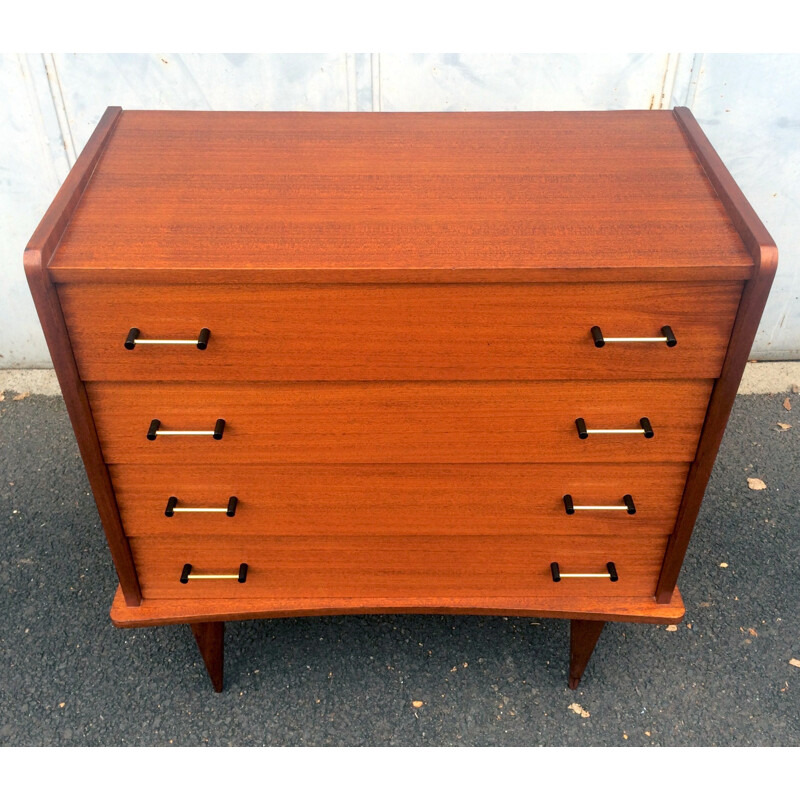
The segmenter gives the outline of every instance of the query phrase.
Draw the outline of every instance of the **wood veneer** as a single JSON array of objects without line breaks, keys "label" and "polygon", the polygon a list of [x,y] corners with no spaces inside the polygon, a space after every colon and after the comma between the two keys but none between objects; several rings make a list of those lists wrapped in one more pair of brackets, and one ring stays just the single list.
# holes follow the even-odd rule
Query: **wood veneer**
[{"label": "wood veneer", "polygon": [[[172,467],[112,465],[110,470],[127,536],[175,535],[185,533],[226,536],[232,535],[397,534],[412,537],[435,534],[481,535],[526,534],[579,534],[586,535],[665,536],[671,534],[686,477],[687,464],[585,464],[547,464],[275,465],[221,465],[214,468],[212,481],[207,466],[189,465],[177,471]],[[239,498],[234,518],[214,513],[180,513],[168,518],[164,514],[167,497],[178,496],[181,505],[193,507],[223,507],[231,495]],[[572,494],[576,505],[622,505],[625,494],[633,496],[637,513],[631,515],[624,511],[577,511],[568,517],[563,501],[564,494]]]},{"label": "wood veneer", "polygon": [[99,443],[92,413],[84,385],[80,380],[68,330],[49,269],[52,258],[99,161],[104,147],[120,119],[121,108],[112,107],[107,110],[34,233],[25,250],[23,260],[25,272],[75,435],[124,595],[130,605],[139,605],[142,597],[129,546],[123,531],[113,491]]},{"label": "wood veneer", "polygon": [[[33,237],[25,255],[26,270],[121,582],[111,613],[116,626],[190,623],[216,690],[222,687],[223,621],[317,613],[495,613],[563,617],[573,620],[569,684],[576,687],[605,621],[676,622],[684,614],[676,580],[777,261],[776,247],[689,112],[438,114],[352,114],[133,112],[109,109]],[[236,518],[163,517],[164,492],[200,506],[240,496]],[[603,504],[636,494],[637,515],[603,512],[565,517],[559,497],[570,492],[578,504]],[[202,326],[212,329],[209,349],[121,345],[132,326],[145,338],[194,338]],[[588,330],[598,324],[607,336],[658,336],[663,325],[673,327],[679,346],[610,343],[596,349]],[[224,437],[145,437],[152,418],[168,429],[210,429],[218,417],[226,420]],[[235,570],[249,563],[248,581],[178,581],[185,562],[198,572]],[[576,435],[577,416],[593,428],[635,428],[646,415],[656,436]],[[620,579],[552,579],[551,561],[565,572],[598,572],[614,560]]]},{"label": "wood veneer", "polygon": [[572,619],[570,627],[570,644],[571,652],[568,684],[570,689],[577,689],[586,667],[593,651],[605,625],[605,621],[595,621]]},{"label": "wood veneer", "polygon": [[[610,381],[353,383],[349,382],[216,384],[184,383],[87,383],[107,463],[373,463],[556,462],[690,462],[694,456],[712,384],[710,380],[683,381]],[[208,429],[218,417],[227,420],[223,440],[209,441],[204,437],[160,437],[152,443],[145,438],[152,419],[159,419],[166,429]],[[574,421],[581,416],[593,428],[637,428],[642,416],[648,416],[655,434],[650,440],[638,435],[592,435],[581,441]]]},{"label": "wood veneer", "polygon": [[356,268],[386,271],[425,269],[443,272],[474,268],[540,271],[566,267],[580,268],[588,278],[593,268],[637,266],[667,272],[674,267],[752,266],[752,260],[670,111],[436,114],[124,112],[98,170],[60,245],[52,271],[91,269],[101,272],[193,269],[209,273],[245,267],[252,271],[318,271],[315,280],[332,270]]},{"label": "wood veneer", "polygon": [[463,594],[447,597],[422,595],[406,598],[367,597],[326,599],[315,598],[265,599],[145,599],[139,607],[127,605],[120,589],[115,595],[110,612],[113,624],[121,629],[217,620],[226,621],[348,614],[422,614],[493,615],[571,619],[591,619],[630,623],[671,624],[681,622],[686,611],[678,588],[668,603],[657,603],[653,597],[573,598],[553,595],[520,597],[497,596],[489,598],[483,595],[472,597]]},{"label": "wood veneer", "polygon": [[[89,381],[168,381],[449,380],[567,379],[710,378],[718,377],[742,289],[741,282],[683,284],[636,283],[584,285],[567,291],[559,284],[518,285],[354,286],[225,286],[63,286],[58,289],[83,380]],[[122,348],[130,328],[138,328],[142,339],[194,339],[203,327],[212,331],[208,347],[202,351],[190,346],[140,345],[129,351]],[[596,348],[590,330],[598,325],[607,336],[660,336],[663,325],[672,326],[679,344],[672,348],[660,343],[612,343]]]},{"label": "wood veneer", "polygon": [[[551,536],[508,535],[500,536],[419,535],[410,540],[407,536],[373,535],[352,535],[289,537],[200,536],[187,534],[130,539],[144,597],[151,599],[263,598],[268,603],[278,599],[371,597],[408,598],[422,593],[437,596],[549,596],[569,598],[586,597],[652,597],[663,558],[667,537]],[[607,562],[614,561],[620,576],[617,582],[599,578],[565,578],[554,584],[549,566],[554,560],[560,563],[564,572],[604,574]],[[186,585],[179,582],[184,563],[193,564],[193,573],[236,574],[241,563],[248,563],[247,580],[190,580]]]},{"label": "wood veneer", "polygon": [[205,664],[215,692],[222,692],[224,680],[223,676],[224,660],[224,622],[219,621],[194,623],[190,626]]},{"label": "wood veneer", "polygon": [[680,108],[675,111],[676,118],[750,253],[756,268],[753,279],[746,285],[738,311],[720,378],[716,381],[704,423],[703,432],[688,478],[675,529],[670,539],[657,591],[658,602],[667,603],[676,589],[677,580],[715,459],[757,329],[777,269],[778,255],[776,244],[713,148],[688,109]]}]

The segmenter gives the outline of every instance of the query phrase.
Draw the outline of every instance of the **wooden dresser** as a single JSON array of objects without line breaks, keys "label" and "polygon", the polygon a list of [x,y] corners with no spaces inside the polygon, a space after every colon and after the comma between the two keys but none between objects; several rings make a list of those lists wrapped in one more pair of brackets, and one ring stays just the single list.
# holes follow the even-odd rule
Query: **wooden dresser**
[{"label": "wooden dresser", "polygon": [[571,620],[570,686],[576,688],[605,621],[675,623],[685,614],[676,581],[776,266],[777,248],[687,109],[647,112],[387,114],[155,112],[108,109],[24,252],[26,271],[120,580],[110,617],[118,627],[190,623],[216,690],[222,690],[223,621],[314,614],[421,612],[561,617]]}]

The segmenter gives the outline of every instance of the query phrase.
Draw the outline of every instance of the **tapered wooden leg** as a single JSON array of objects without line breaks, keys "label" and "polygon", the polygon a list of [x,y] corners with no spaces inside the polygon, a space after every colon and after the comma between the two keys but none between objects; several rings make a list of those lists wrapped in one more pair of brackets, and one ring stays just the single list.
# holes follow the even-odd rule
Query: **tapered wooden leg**
[{"label": "tapered wooden leg", "polygon": [[222,692],[223,688],[224,633],[224,622],[220,621],[213,622],[195,623],[190,625],[204,662],[215,692]]},{"label": "tapered wooden leg", "polygon": [[576,690],[605,624],[605,621],[581,620],[572,619],[570,633],[570,650],[569,689]]}]

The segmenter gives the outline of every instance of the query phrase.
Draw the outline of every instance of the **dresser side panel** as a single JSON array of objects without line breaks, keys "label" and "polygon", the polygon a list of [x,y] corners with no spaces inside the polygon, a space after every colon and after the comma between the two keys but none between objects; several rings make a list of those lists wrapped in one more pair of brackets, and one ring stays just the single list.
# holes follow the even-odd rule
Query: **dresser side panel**
[{"label": "dresser side panel", "polygon": [[100,446],[91,409],[84,385],[80,379],[69,335],[57,293],[50,279],[47,267],[90,179],[121,113],[121,109],[109,107],[33,235],[24,253],[25,272],[59,382],[104,529],[125,600],[131,606],[139,605],[142,598],[137,575],[129,545],[123,531],[112,485]]},{"label": "dresser side panel", "polygon": [[668,603],[676,586],[678,577],[725,429],[768,296],[777,266],[778,252],[774,241],[688,109],[676,108],[675,115],[696,155],[754,261],[756,272],[746,284],[738,310],[720,377],[715,381],[696,455],[691,466],[675,529],[669,540],[656,595],[659,602]]}]

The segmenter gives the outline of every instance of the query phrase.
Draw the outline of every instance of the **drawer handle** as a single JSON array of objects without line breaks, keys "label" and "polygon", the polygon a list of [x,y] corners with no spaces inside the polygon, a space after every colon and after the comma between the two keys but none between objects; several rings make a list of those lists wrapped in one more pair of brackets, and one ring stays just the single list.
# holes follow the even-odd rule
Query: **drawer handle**
[{"label": "drawer handle", "polygon": [[212,512],[225,513],[229,517],[234,517],[238,501],[238,497],[230,496],[227,507],[176,507],[178,502],[178,498],[172,495],[168,500],[165,511],[165,516],[172,517],[175,513],[184,512]]},{"label": "drawer handle", "polygon": [[189,340],[146,339],[140,339],[140,330],[137,328],[131,328],[123,346],[128,350],[133,350],[136,345],[148,344],[163,345],[194,345],[200,350],[206,350],[210,335],[210,330],[206,328],[202,328],[197,339]]},{"label": "drawer handle", "polygon": [[584,418],[577,418],[575,422],[580,439],[587,439],[590,434],[643,434],[646,439],[653,438],[654,432],[652,427],[648,418],[644,417],[640,419],[640,428],[628,429],[588,429],[585,422]]},{"label": "drawer handle", "polygon": [[675,347],[677,344],[677,340],[670,326],[663,326],[661,329],[662,337],[604,337],[599,326],[592,326],[591,332],[596,348],[602,348],[607,342],[633,342],[654,343],[663,342],[669,347]]},{"label": "drawer handle", "polygon": [[160,430],[161,421],[157,419],[153,419],[148,430],[147,439],[154,442],[158,436],[167,435],[198,436],[203,435],[211,435],[214,440],[222,440],[225,426],[225,419],[217,419],[214,430]]},{"label": "drawer handle", "polygon": [[192,574],[193,567],[190,563],[184,564],[180,579],[181,583],[186,584],[191,580],[206,580],[211,579],[216,580],[231,579],[235,579],[242,584],[246,582],[248,567],[247,563],[240,564],[238,573],[226,574]]},{"label": "drawer handle", "polygon": [[626,494],[623,498],[624,505],[574,505],[572,495],[567,493],[563,498],[565,509],[567,515],[573,515],[576,510],[626,510],[629,515],[635,514],[636,510],[632,495]]},{"label": "drawer handle", "polygon": [[608,562],[606,566],[608,572],[604,573],[561,573],[558,562],[552,562],[550,566],[553,582],[560,582],[562,578],[609,578],[611,582],[617,582],[619,578],[617,572],[614,562]]}]

